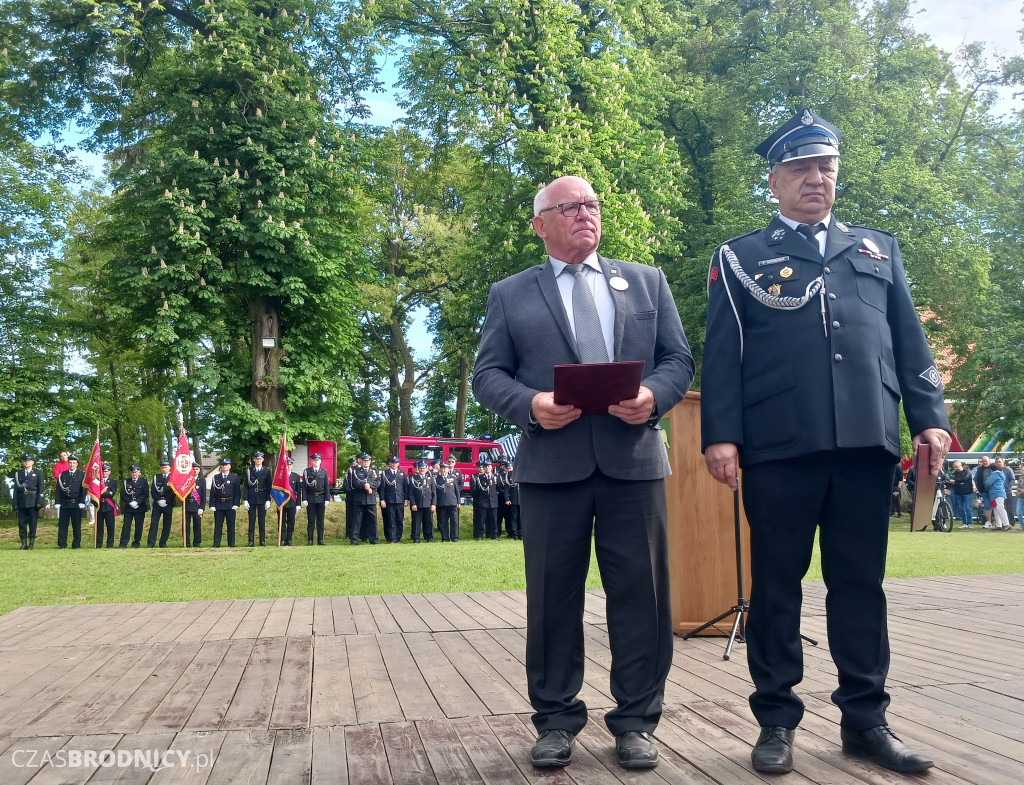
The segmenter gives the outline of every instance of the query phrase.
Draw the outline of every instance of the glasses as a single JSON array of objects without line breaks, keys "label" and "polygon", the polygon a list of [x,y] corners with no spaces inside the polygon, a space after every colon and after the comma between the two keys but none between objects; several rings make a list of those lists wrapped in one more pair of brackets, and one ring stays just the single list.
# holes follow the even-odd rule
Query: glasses
[{"label": "glasses", "polygon": [[597,200],[590,200],[582,202],[575,201],[563,203],[546,208],[538,212],[539,215],[551,210],[559,209],[563,216],[573,218],[577,217],[582,207],[585,207],[589,215],[598,216],[601,212],[602,202]]}]

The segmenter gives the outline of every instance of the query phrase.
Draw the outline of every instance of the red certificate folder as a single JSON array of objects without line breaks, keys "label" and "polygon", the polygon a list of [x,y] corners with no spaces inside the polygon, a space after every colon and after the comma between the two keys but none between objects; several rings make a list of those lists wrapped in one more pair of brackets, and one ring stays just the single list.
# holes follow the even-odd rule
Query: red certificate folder
[{"label": "red certificate folder", "polygon": [[570,404],[581,409],[583,414],[590,415],[607,414],[609,406],[637,397],[645,363],[641,360],[608,363],[562,364],[554,366],[554,400],[556,404]]},{"label": "red certificate folder", "polygon": [[936,477],[930,474],[930,444],[925,443],[918,444],[915,464],[916,470],[914,496],[914,510],[911,522],[911,531],[921,531],[927,529],[932,523],[933,518],[932,514],[935,505],[936,485]]}]

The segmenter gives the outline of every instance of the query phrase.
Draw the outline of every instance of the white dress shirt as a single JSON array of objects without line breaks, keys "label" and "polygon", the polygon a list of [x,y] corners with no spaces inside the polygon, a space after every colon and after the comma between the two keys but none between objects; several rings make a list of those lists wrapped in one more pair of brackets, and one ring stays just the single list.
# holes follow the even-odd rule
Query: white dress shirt
[{"label": "white dress shirt", "polygon": [[[832,218],[830,211],[820,222],[825,225],[825,231],[819,232],[816,236],[819,248],[819,252],[824,258],[828,231]],[[795,231],[802,222],[794,220],[780,213],[779,219]]]},{"label": "white dress shirt", "polygon": [[[614,360],[614,336],[615,306],[609,286],[594,252],[581,263],[587,268],[584,277],[591,289],[601,324],[603,335],[609,359]],[[572,292],[575,280],[575,265],[571,265],[549,256],[565,312],[574,337],[576,336],[572,302]],[[573,268],[562,274],[563,269],[568,266]]]}]

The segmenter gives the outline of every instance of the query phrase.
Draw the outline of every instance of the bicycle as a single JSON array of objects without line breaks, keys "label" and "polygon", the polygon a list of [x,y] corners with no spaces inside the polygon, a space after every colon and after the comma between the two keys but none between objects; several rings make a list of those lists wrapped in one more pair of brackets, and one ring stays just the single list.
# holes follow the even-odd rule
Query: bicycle
[{"label": "bicycle", "polygon": [[948,533],[952,530],[954,517],[952,506],[947,498],[950,492],[946,487],[946,481],[941,472],[936,480],[936,491],[932,514],[932,524],[934,530]]}]

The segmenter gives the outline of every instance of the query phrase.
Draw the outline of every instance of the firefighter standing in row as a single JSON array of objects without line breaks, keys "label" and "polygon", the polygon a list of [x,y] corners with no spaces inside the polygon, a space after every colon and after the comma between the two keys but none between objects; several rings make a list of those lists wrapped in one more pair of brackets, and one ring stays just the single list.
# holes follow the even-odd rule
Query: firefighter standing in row
[{"label": "firefighter standing in row", "polygon": [[304,471],[303,476],[302,506],[307,509],[307,545],[313,545],[315,530],[317,545],[324,545],[324,526],[325,508],[330,502],[329,474],[321,467],[322,457],[320,453],[314,453],[310,459],[313,464]]},{"label": "firefighter standing in row", "polygon": [[34,467],[34,456],[27,453],[22,455],[23,469],[14,474],[14,505],[18,515],[19,534],[21,543],[19,550],[33,549],[36,536],[39,509],[43,506],[44,485],[42,472]]},{"label": "firefighter standing in row", "polygon": [[265,454],[261,451],[256,451],[253,456],[254,466],[247,469],[244,491],[244,506],[248,513],[248,547],[253,547],[255,543],[255,531],[257,520],[259,527],[259,546],[266,546],[266,513],[270,506],[270,492],[272,481],[272,476],[269,468],[264,466]]}]

